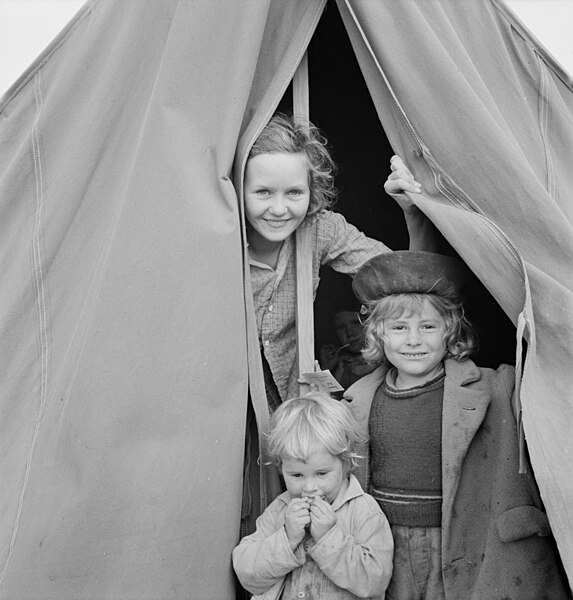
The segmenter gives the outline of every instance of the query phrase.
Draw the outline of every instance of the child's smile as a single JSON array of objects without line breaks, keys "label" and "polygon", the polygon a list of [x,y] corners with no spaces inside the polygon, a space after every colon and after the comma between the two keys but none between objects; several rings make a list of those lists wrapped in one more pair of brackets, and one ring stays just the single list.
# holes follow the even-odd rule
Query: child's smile
[{"label": "child's smile", "polygon": [[446,353],[444,338],[446,327],[444,319],[439,312],[425,299],[419,310],[411,313],[404,313],[398,317],[384,319],[384,352],[389,362],[396,367],[398,373],[395,385],[400,388],[419,386],[434,378],[442,368],[442,363]]},{"label": "child's smile", "polygon": [[247,162],[245,181],[245,205],[246,217],[250,227],[248,234],[249,245],[258,256],[271,253],[278,253],[282,244],[298,227],[304,220],[309,206],[310,194],[308,167],[308,159],[304,153],[273,153],[256,155]]}]

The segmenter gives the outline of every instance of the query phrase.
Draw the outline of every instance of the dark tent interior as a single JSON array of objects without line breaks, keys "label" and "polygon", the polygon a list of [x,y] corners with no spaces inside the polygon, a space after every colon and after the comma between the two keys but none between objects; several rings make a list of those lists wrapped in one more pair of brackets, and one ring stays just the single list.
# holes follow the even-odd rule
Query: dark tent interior
[{"label": "dark tent interior", "polygon": [[[335,2],[328,2],[308,48],[309,72],[310,120],[318,126],[327,138],[338,169],[337,184],[339,195],[335,209],[367,235],[382,241],[394,250],[408,249],[408,235],[401,209],[384,191],[383,186],[389,171],[389,162],[393,152],[378,117]],[[477,331],[480,342],[479,353],[474,357],[478,365],[495,367],[502,363],[515,364],[515,329],[511,322],[484,286],[476,280],[466,290],[466,303],[467,315]],[[321,273],[321,281],[314,306],[315,320],[315,356],[319,357],[322,344],[335,343],[333,320],[334,313],[352,297],[351,278],[323,266]],[[292,91],[290,87],[276,110],[292,113]],[[440,253],[457,255],[442,237],[439,241]]]}]

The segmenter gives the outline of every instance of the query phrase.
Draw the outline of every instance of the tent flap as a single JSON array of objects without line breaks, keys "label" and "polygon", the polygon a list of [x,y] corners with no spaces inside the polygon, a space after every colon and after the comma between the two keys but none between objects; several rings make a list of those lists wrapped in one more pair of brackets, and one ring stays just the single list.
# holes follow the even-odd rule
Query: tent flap
[{"label": "tent flap", "polygon": [[[254,98],[260,99],[273,69],[283,63],[285,46],[294,45],[291,62],[305,50],[290,40],[310,38],[311,19],[288,3],[222,0],[214,11],[212,2],[91,0],[4,98],[0,107],[0,220],[3,285],[0,291],[2,362],[0,369],[0,476],[3,491],[0,500],[0,598],[109,599],[234,598],[230,554],[239,534],[248,381],[242,231],[238,200],[230,178],[235,152]],[[272,46],[272,32],[281,29],[283,46]],[[277,90],[288,86],[287,75],[278,78]],[[270,67],[255,72],[259,61]]]},{"label": "tent flap", "polygon": [[573,256],[572,197],[573,99],[571,81],[552,63],[505,6],[497,0],[483,3],[436,2],[370,3],[354,0],[338,0],[341,13],[382,124],[396,152],[405,157],[425,191],[418,203],[516,324],[530,286],[536,342],[535,351],[528,354],[521,388],[525,434],[536,475],[569,578],[573,577],[573,482],[569,476],[573,442],[565,424],[573,422],[573,411],[568,390],[573,389],[573,330],[567,324],[573,322]]}]

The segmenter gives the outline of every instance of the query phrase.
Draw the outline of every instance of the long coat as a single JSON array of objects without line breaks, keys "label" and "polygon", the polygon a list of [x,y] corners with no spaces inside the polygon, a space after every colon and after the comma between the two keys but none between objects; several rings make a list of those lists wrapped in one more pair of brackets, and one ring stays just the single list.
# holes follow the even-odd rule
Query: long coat
[{"label": "long coat", "polygon": [[[445,363],[445,372],[442,424],[442,477],[443,497],[442,520],[442,570],[447,600],[559,600],[571,597],[560,568],[550,527],[530,465],[525,474],[518,474],[519,450],[517,426],[513,410],[514,368],[503,364],[496,370],[478,367],[470,360],[459,362],[449,359]],[[382,366],[347,389],[345,398],[363,430],[367,432],[371,405],[376,391],[388,369]],[[369,490],[369,466],[367,461],[356,474],[364,489]],[[368,458],[368,445],[360,450]]]}]

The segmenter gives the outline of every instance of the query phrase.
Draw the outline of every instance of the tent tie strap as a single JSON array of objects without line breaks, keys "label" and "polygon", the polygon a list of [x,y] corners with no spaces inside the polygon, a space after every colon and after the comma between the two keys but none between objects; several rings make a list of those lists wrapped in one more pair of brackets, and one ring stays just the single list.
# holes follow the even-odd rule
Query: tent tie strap
[{"label": "tent tie strap", "polygon": [[521,258],[523,277],[524,275],[525,300],[523,309],[518,316],[517,322],[516,341],[515,382],[515,394],[514,407],[518,430],[519,456],[519,473],[523,474],[527,472],[527,464],[525,438],[522,409],[521,392],[522,379],[524,367],[523,345],[524,335],[527,328],[529,335],[529,344],[526,350],[527,355],[535,355],[536,351],[536,341],[535,330],[533,322],[533,311],[530,285],[526,267]]}]

